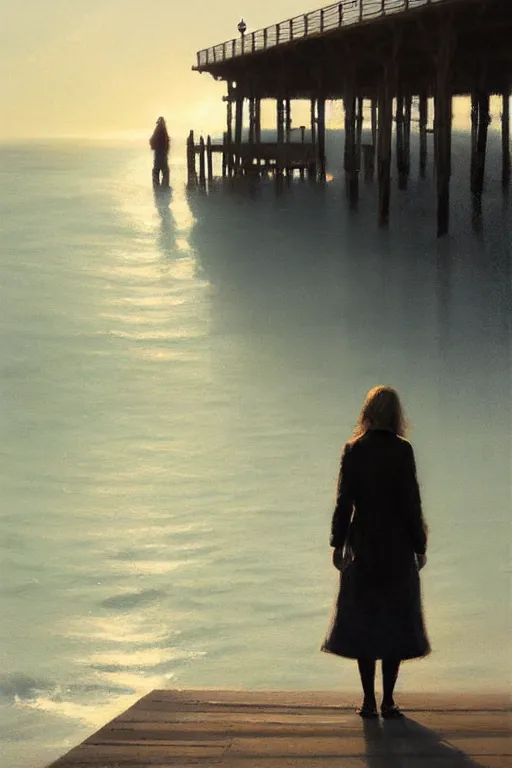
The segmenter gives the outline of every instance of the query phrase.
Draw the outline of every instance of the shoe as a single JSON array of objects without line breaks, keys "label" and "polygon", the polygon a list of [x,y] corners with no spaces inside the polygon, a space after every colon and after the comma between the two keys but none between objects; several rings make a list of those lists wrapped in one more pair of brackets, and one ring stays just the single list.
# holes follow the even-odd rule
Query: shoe
[{"label": "shoe", "polygon": [[403,718],[404,716],[400,709],[395,705],[381,705],[381,714],[384,719],[396,719]]},{"label": "shoe", "polygon": [[378,718],[378,713],[376,707],[367,707],[363,706],[356,709],[356,713],[361,717],[365,719],[371,719]]}]

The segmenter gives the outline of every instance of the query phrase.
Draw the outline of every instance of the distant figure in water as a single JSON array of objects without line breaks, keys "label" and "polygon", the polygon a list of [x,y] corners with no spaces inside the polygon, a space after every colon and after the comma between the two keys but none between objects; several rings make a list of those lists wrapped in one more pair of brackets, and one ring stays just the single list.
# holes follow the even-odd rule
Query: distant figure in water
[{"label": "distant figure in water", "polygon": [[352,436],[343,448],[329,545],[333,547],[333,564],[341,573],[339,592],[330,628],[321,650],[347,658],[357,659],[364,695],[363,704],[355,711],[363,718],[378,718],[375,690],[376,660],[382,660],[383,695],[380,712],[383,718],[399,718],[403,715],[395,704],[393,695],[401,661],[426,656],[431,651],[424,623],[419,572],[426,565],[427,527],[424,521],[413,448],[405,438],[406,424],[398,393],[390,387],[376,386],[367,395]]},{"label": "distant figure in water", "polygon": [[154,187],[160,185],[160,173],[162,173],[162,184],[167,187],[169,186],[169,174],[168,155],[170,147],[170,140],[165,121],[163,117],[159,117],[156,123],[155,129],[150,139],[150,146],[154,153],[154,162],[152,174],[153,182]]}]

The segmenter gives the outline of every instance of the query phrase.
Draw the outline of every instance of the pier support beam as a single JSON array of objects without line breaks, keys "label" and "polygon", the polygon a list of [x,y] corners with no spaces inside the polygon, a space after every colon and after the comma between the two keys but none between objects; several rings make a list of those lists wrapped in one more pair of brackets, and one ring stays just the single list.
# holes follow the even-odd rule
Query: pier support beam
[{"label": "pier support beam", "polygon": [[472,92],[471,97],[471,142],[470,165],[470,188],[473,193],[474,182],[476,171],[477,144],[478,128],[478,92]]},{"label": "pier support beam", "polygon": [[508,84],[502,94],[502,184],[504,188],[508,187],[510,182],[511,157],[510,150],[510,86]]},{"label": "pier support beam", "polygon": [[347,86],[345,90],[344,104],[345,120],[345,134],[344,165],[346,184],[346,191],[351,207],[356,205],[358,198],[358,172],[357,149],[356,108],[356,100],[353,94],[353,90],[351,86]]},{"label": "pier support beam", "polygon": [[255,102],[255,143],[261,143],[261,99],[256,97]]},{"label": "pier support beam", "polygon": [[356,127],[356,148],[357,170],[360,171],[361,167],[362,139],[362,134],[364,118],[363,114],[364,104],[364,100],[361,96],[357,100]]},{"label": "pier support beam", "polygon": [[278,154],[276,158],[276,162],[275,175],[276,181],[280,182],[283,169],[281,163],[281,159],[279,149],[284,143],[285,135],[285,106],[283,98],[278,98],[276,102],[277,137],[278,150]]},{"label": "pier support beam", "polygon": [[205,142],[203,137],[201,135],[199,145],[199,184],[204,187],[206,183],[205,154],[206,156]]},{"label": "pier support beam", "polygon": [[244,100],[243,96],[238,95],[236,98],[235,119],[235,153],[234,168],[237,174],[240,170],[240,160],[243,129],[243,108]]},{"label": "pier support beam", "polygon": [[373,181],[377,155],[377,137],[378,133],[377,128],[377,100],[374,98],[372,98],[371,103],[371,125],[372,147],[372,157],[371,172],[368,177]]},{"label": "pier support beam", "polygon": [[227,134],[225,131],[223,134],[223,141],[222,164],[222,176],[224,179],[227,175],[228,169],[227,139]]},{"label": "pier support beam", "polygon": [[398,185],[400,190],[406,190],[410,171],[410,137],[411,125],[412,99],[410,95],[399,94],[397,98],[396,129],[396,152],[398,176]]},{"label": "pier support beam", "polygon": [[406,175],[406,184],[410,173],[410,142],[411,132],[412,110],[412,97],[409,93],[405,98],[404,113],[404,168]]},{"label": "pier support beam", "polygon": [[317,131],[318,135],[317,144],[319,175],[321,180],[325,180],[326,176],[326,165],[325,142],[325,99],[321,97],[318,101],[318,106]]},{"label": "pier support beam", "polygon": [[311,142],[313,149],[315,161],[310,163],[308,167],[308,178],[315,179],[317,174],[317,145],[316,147],[317,139],[316,107],[316,99],[312,98],[310,101],[310,120],[311,138]]},{"label": "pier support beam", "polygon": [[227,117],[226,144],[225,150],[226,158],[225,164],[227,169],[227,173],[229,176],[233,176],[233,103],[231,97],[228,91],[227,102]]},{"label": "pier support beam", "polygon": [[435,123],[434,127],[436,156],[437,208],[437,234],[439,238],[449,232],[450,200],[451,156],[452,126],[452,87],[450,75],[453,41],[452,27],[448,24],[441,29],[437,59],[437,71],[435,101]]},{"label": "pier support beam", "polygon": [[285,140],[288,144],[291,140],[292,121],[291,114],[291,104],[290,99],[286,99],[284,103],[284,112],[285,134]]},{"label": "pier support beam", "polygon": [[[472,138],[471,190],[474,195],[481,196],[484,188],[486,153],[487,148],[488,128],[490,121],[490,97],[488,92],[484,91],[479,91],[477,95],[473,97],[472,115]],[[476,125],[473,124],[475,120]]]},{"label": "pier support beam", "polygon": [[253,96],[249,100],[249,129],[248,140],[251,144],[255,143],[256,139],[256,100]]},{"label": "pier support beam", "polygon": [[386,227],[389,222],[391,183],[391,154],[392,132],[392,94],[391,67],[386,65],[380,88],[378,110],[379,117],[378,130],[378,173],[379,195],[379,223],[380,227]]},{"label": "pier support beam", "polygon": [[398,175],[398,186],[401,191],[407,188],[407,176],[404,170],[404,97],[400,92],[396,99],[396,116],[395,120],[396,124],[396,160]]},{"label": "pier support beam", "polygon": [[317,138],[317,134],[316,127],[317,129],[316,116],[316,99],[311,99],[310,106],[310,114],[311,136],[311,142],[315,147]]},{"label": "pier support beam", "polygon": [[195,131],[191,130],[187,139],[187,172],[188,184],[193,184],[197,182],[195,163],[195,147],[194,132]]},{"label": "pier support beam", "polygon": [[[291,141],[292,124],[291,109],[291,102],[288,97],[284,102],[284,119],[285,137],[285,141],[288,145]],[[292,170],[287,163],[286,172],[286,177],[289,182],[292,175]]]},{"label": "pier support beam", "polygon": [[427,145],[428,108],[428,96],[424,93],[419,95],[419,169],[421,178],[425,178],[426,174],[427,160],[427,154],[428,150]]},{"label": "pier support beam", "polygon": [[207,155],[207,172],[208,182],[211,186],[213,179],[213,157],[212,144],[212,140],[210,134],[207,137],[206,149]]},{"label": "pier support beam", "polygon": [[280,144],[284,143],[284,136],[285,132],[284,123],[284,100],[280,98],[276,102],[277,139],[277,143]]}]

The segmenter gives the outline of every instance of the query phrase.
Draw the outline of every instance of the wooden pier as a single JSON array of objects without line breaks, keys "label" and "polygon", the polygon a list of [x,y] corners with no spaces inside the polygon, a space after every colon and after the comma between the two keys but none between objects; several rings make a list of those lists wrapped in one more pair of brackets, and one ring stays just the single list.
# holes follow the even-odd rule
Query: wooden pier
[{"label": "wooden pier", "polygon": [[[206,140],[201,136],[197,144],[192,130],[187,140],[188,181],[202,186],[212,182],[214,175],[214,166],[213,157],[216,153],[222,157],[222,176],[233,175],[238,173],[264,175],[273,174],[278,178],[284,173],[288,175],[297,170],[303,179],[306,174],[310,178],[316,175],[316,150],[313,143],[295,142],[280,143],[276,142],[260,142],[240,143],[236,152],[228,142],[225,133],[222,142],[214,143],[209,135]],[[196,156],[199,156],[198,171],[196,165]]]},{"label": "wooden pier", "polygon": [[360,704],[360,693],[350,696],[328,692],[262,692],[179,690],[156,691],[148,695],[69,753],[52,764],[51,768],[160,768],[216,765],[227,768],[512,768],[512,715],[509,695],[462,695],[412,694],[397,697],[407,717],[399,721],[363,721],[354,711],[354,704]]},{"label": "wooden pier", "polygon": [[[502,96],[502,169],[500,182],[506,191],[510,181],[510,117],[509,103],[512,74],[512,2],[508,0],[345,0],[251,33],[244,32],[237,38],[198,52],[194,69],[227,83],[227,120],[222,144],[210,149],[223,153],[222,175],[274,172],[276,178],[296,171],[321,180],[326,178],[325,136],[326,126],[326,100],[343,100],[345,119],[345,143],[343,154],[347,196],[352,206],[358,205],[360,168],[369,180],[376,168],[379,190],[379,221],[383,227],[388,225],[392,187],[392,159],[396,161],[397,187],[402,194],[407,188],[411,169],[412,102],[418,102],[419,157],[419,178],[426,177],[429,118],[433,120],[438,235],[445,235],[449,230],[452,117],[453,96],[472,97],[471,174],[468,184],[478,206],[485,189],[485,170],[490,95]],[[261,141],[261,103],[265,98],[276,101],[276,141],[267,147]],[[297,99],[310,101],[310,125],[301,127],[303,149],[295,149],[292,120],[292,103]],[[191,143],[188,155],[189,182],[206,183],[205,161],[197,174],[195,158],[209,155],[203,138],[204,149]],[[362,146],[362,134],[365,104],[370,106],[371,143]],[[249,124],[243,129],[244,104],[248,103]],[[392,152],[393,134],[397,145]]]}]

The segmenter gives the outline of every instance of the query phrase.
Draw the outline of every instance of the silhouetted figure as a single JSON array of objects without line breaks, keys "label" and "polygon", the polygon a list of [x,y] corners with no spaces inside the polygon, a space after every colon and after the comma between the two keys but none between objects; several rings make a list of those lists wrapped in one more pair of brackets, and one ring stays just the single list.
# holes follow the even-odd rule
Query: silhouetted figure
[{"label": "silhouetted figure", "polygon": [[154,153],[154,162],[152,174],[154,187],[160,185],[160,173],[162,173],[162,184],[169,187],[169,174],[168,155],[170,147],[170,139],[167,130],[164,118],[160,116],[157,121],[155,129],[150,139],[150,146]]},{"label": "silhouetted figure", "polygon": [[406,424],[398,394],[392,388],[378,386],[368,392],[352,437],[345,445],[342,454],[330,543],[334,547],[333,563],[341,572],[339,593],[330,629],[321,650],[357,660],[364,694],[363,705],[356,710],[363,718],[378,717],[375,693],[376,660],[382,659],[383,695],[380,712],[384,718],[402,717],[394,702],[393,694],[401,660],[428,656],[430,647],[423,620],[419,571],[426,563],[427,527],[423,518],[413,448],[405,438]]}]

